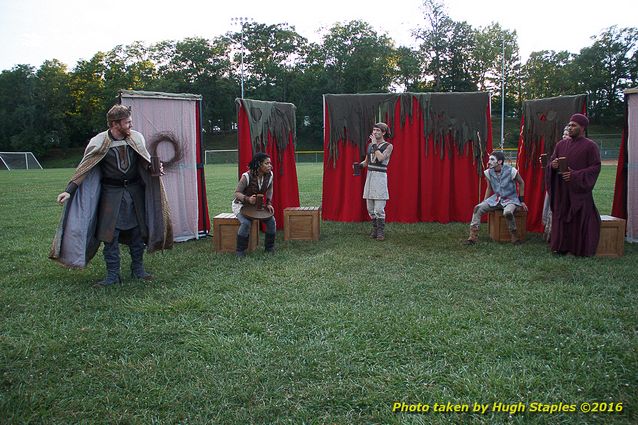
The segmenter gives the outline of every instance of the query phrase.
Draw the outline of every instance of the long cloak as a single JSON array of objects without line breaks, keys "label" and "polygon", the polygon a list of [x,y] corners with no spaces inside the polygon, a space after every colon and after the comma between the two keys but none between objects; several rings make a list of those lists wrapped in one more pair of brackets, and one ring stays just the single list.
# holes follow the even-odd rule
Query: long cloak
[{"label": "long cloak", "polygon": [[[68,267],[81,268],[86,266],[97,252],[100,242],[96,237],[97,215],[101,189],[100,167],[95,167],[106,154],[112,142],[106,130],[92,138],[86,148],[84,155],[71,180],[78,185],[77,190],[65,204],[48,257]],[[140,165],[140,175],[145,185],[146,222],[148,227],[147,252],[172,248],[173,238],[168,200],[161,179],[151,178],[146,167]],[[146,148],[144,139],[141,133],[133,131],[124,141],[144,160],[139,164],[150,164],[150,155]]]},{"label": "long cloak", "polygon": [[552,251],[563,253],[571,253],[577,256],[590,256],[595,255],[599,240],[601,218],[595,205],[592,192],[597,180],[601,167],[599,147],[591,140],[582,136],[573,140],[569,138],[561,140],[556,146],[550,161],[560,157],[566,157],[568,166],[571,170],[571,177],[569,182],[564,182],[557,170],[551,169],[551,163],[547,167],[550,202],[552,212],[551,247]]}]

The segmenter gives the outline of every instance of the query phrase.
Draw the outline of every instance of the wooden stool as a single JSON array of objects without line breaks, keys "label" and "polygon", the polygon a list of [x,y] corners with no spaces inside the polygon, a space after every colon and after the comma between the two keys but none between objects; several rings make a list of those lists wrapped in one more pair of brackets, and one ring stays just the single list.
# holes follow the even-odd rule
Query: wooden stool
[{"label": "wooden stool", "polygon": [[600,237],[595,256],[603,257],[620,257],[624,255],[624,245],[626,220],[608,215],[601,215],[601,220]]},{"label": "wooden stool", "polygon": [[[215,252],[235,252],[236,248],[237,234],[240,224],[234,213],[222,213],[217,215],[213,219],[213,242]],[[257,247],[259,239],[259,220],[253,220],[251,226],[247,251],[254,251]]]},{"label": "wooden stool", "polygon": [[[499,210],[488,212],[488,232],[492,240],[499,242],[511,242],[511,236],[507,225],[507,221],[503,215],[503,210]],[[526,239],[526,226],[527,212],[521,208],[517,208],[514,214],[516,225],[518,238],[522,241]]]},{"label": "wooden stool", "polygon": [[319,240],[320,233],[321,207],[290,207],[284,209],[284,240]]}]

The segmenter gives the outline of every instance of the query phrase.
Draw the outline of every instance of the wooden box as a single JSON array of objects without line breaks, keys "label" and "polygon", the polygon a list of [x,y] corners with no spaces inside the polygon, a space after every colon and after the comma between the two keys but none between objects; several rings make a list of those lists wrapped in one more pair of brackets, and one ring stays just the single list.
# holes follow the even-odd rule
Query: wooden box
[{"label": "wooden box", "polygon": [[[488,232],[492,240],[499,242],[511,242],[511,238],[507,224],[507,221],[503,215],[503,210],[498,210],[488,212]],[[520,208],[517,208],[514,215],[515,217],[518,237],[521,241],[525,240],[527,231],[526,230],[526,226],[527,212]]]},{"label": "wooden box", "polygon": [[290,207],[284,209],[284,240],[319,240],[320,233],[321,207]]},{"label": "wooden box", "polygon": [[[240,226],[240,222],[233,213],[222,213],[217,215],[213,219],[213,238],[214,250],[217,252],[235,252],[236,248],[237,232]],[[248,251],[253,251],[257,248],[259,236],[259,221],[253,219],[249,237]]]},{"label": "wooden box", "polygon": [[600,237],[596,253],[596,256],[605,257],[620,257],[624,255],[624,248],[625,230],[626,220],[607,215],[601,215],[601,222]]}]

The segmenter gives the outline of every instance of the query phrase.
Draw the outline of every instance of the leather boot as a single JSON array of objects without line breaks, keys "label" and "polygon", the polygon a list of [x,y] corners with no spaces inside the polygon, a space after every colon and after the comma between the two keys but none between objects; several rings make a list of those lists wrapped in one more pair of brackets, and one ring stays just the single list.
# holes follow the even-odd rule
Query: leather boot
[{"label": "leather boot", "polygon": [[385,219],[381,218],[377,219],[377,233],[376,240],[381,241],[385,240],[384,228],[385,226]]},{"label": "leather boot", "polygon": [[370,237],[374,239],[376,239],[378,231],[378,220],[377,218],[373,218],[372,221],[372,230],[370,234]]},{"label": "leather boot", "polygon": [[522,242],[519,238],[516,230],[510,230],[511,242],[513,244],[518,245],[522,243]]},{"label": "leather boot", "polygon": [[132,240],[129,246],[129,250],[131,258],[131,277],[134,279],[149,280],[153,280],[153,275],[145,271],[143,263],[143,258],[145,247],[138,230],[138,232],[134,233],[132,237]]},{"label": "leather boot", "polygon": [[272,254],[276,250],[274,250],[276,234],[274,233],[272,234],[266,233],[265,238],[265,251]]},{"label": "leather boot", "polygon": [[94,287],[106,287],[117,283],[121,283],[120,266],[119,244],[117,240],[112,243],[105,243],[103,251],[104,258],[106,265],[106,270],[107,274],[104,279],[94,284]]},{"label": "leather boot", "polygon": [[237,236],[236,249],[236,257],[241,258],[245,257],[247,248],[249,243],[249,236],[242,236],[238,234]]},{"label": "leather boot", "polygon": [[470,226],[470,231],[468,239],[463,242],[466,245],[472,245],[478,242],[478,237],[479,227],[477,226]]}]

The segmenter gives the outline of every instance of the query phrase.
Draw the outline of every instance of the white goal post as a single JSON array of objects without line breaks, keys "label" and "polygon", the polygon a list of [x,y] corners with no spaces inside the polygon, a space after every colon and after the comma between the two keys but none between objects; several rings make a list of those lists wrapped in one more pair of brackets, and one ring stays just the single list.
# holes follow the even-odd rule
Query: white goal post
[{"label": "white goal post", "polygon": [[204,161],[205,164],[215,164],[234,163],[238,162],[238,149],[227,149],[225,150],[205,150],[205,154]]},{"label": "white goal post", "polygon": [[0,152],[0,169],[12,170],[25,169],[43,169],[43,168],[32,152]]}]

